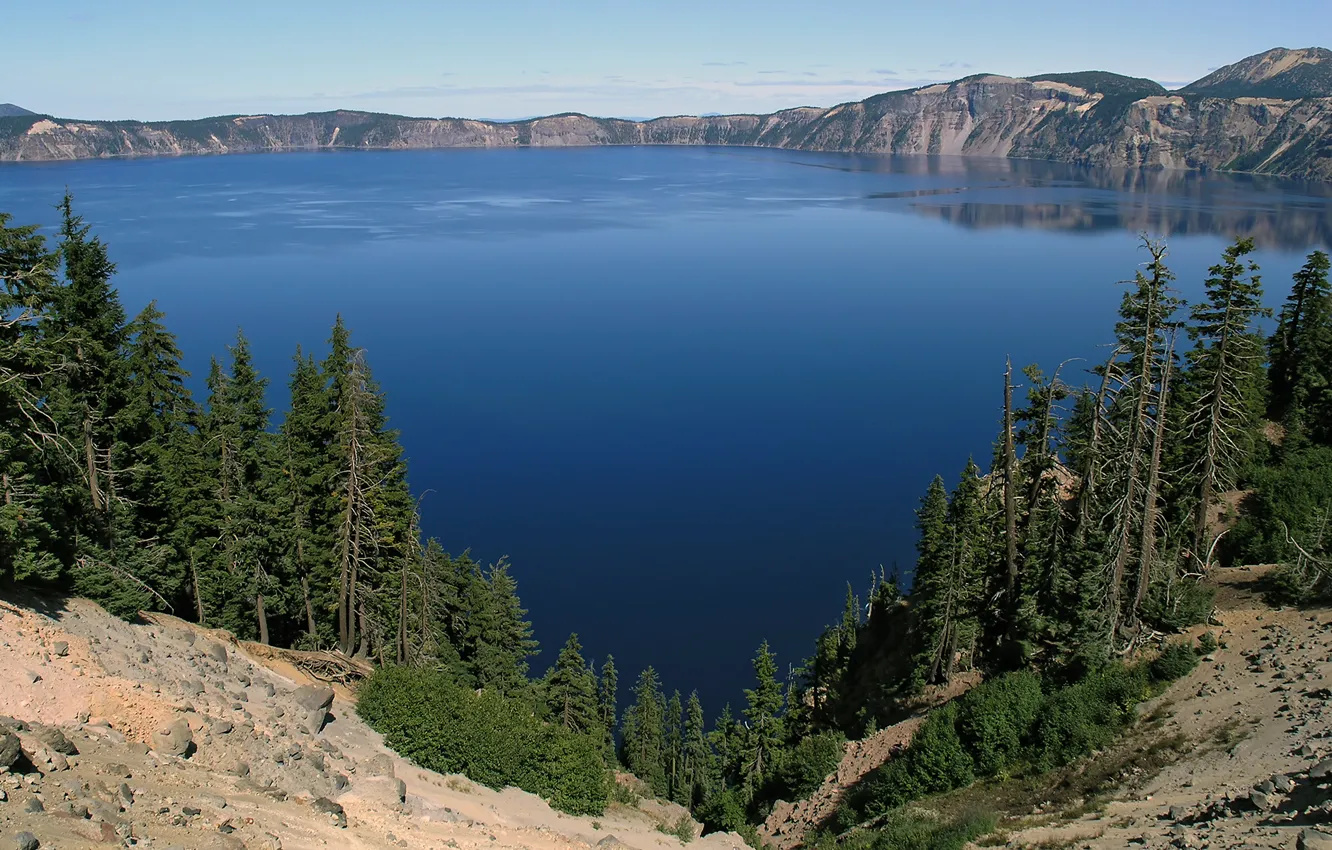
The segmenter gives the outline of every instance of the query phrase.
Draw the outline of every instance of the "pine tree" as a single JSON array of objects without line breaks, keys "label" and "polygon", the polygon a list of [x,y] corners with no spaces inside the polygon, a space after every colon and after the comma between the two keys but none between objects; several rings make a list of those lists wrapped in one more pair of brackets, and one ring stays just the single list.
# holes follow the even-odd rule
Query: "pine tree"
[{"label": "pine tree", "polygon": [[50,412],[44,387],[63,373],[61,361],[50,342],[42,337],[57,296],[55,273],[58,261],[35,226],[9,227],[10,216],[0,213],[0,581],[55,581],[73,556],[61,498],[44,473],[47,453],[73,456],[73,446],[61,436]]},{"label": "pine tree", "polygon": [[483,574],[475,574],[469,588],[467,606],[469,610],[466,659],[470,662],[477,687],[491,688],[502,694],[515,694],[527,687],[528,659],[537,653],[537,643],[532,637],[531,624],[525,618],[527,611],[522,608],[517,592],[517,583],[510,573],[508,563],[502,560]]},{"label": "pine tree", "polygon": [[775,658],[765,640],[759,648],[753,662],[756,682],[755,688],[745,690],[747,705],[744,714],[747,727],[742,775],[743,781],[750,790],[756,790],[773,775],[780,764],[781,752],[785,737],[782,716],[784,702],[782,688],[776,677],[777,669]]},{"label": "pine tree", "polygon": [[1188,355],[1188,381],[1195,389],[1196,402],[1186,422],[1198,481],[1192,545],[1195,558],[1205,569],[1209,546],[1208,517],[1217,493],[1235,487],[1241,465],[1249,460],[1262,413],[1264,339],[1258,334],[1256,321],[1271,314],[1262,305],[1263,292],[1256,263],[1244,261],[1254,248],[1253,239],[1241,239],[1225,250],[1222,263],[1211,267],[1206,285],[1206,300],[1193,306],[1188,333],[1194,345]]},{"label": "pine tree", "polygon": [[685,709],[682,748],[682,772],[685,790],[683,803],[691,808],[701,803],[709,794],[711,787],[710,780],[714,772],[713,755],[706,735],[704,713],[698,695],[696,691],[690,693]]},{"label": "pine tree", "polygon": [[913,678],[916,689],[933,682],[946,667],[949,638],[949,620],[953,614],[952,589],[949,584],[953,554],[952,537],[948,522],[948,498],[943,479],[937,475],[932,481],[917,511],[918,555],[911,596],[913,620],[911,632],[915,642],[913,654]]},{"label": "pine tree", "polygon": [[601,721],[594,676],[588,668],[581,653],[581,645],[576,634],[571,634],[559,655],[555,666],[547,676],[546,685],[547,707],[552,718],[565,728],[575,732],[600,734]]},{"label": "pine tree", "polygon": [[617,712],[618,676],[613,656],[608,654],[601,668],[598,684],[598,715],[604,736],[606,757],[608,764],[615,764],[615,731],[618,721]]},{"label": "pine tree", "polygon": [[684,769],[683,732],[682,717],[683,707],[680,692],[675,689],[666,704],[663,721],[663,757],[668,786],[668,797],[674,802],[684,805],[688,804],[690,792],[689,783]]},{"label": "pine tree", "polygon": [[664,761],[665,749],[663,722],[665,703],[656,671],[650,666],[641,673],[634,690],[634,702],[625,710],[622,726],[622,761],[632,773],[647,784],[654,795],[665,796],[668,786]]},{"label": "pine tree", "polygon": [[1269,416],[1285,424],[1292,437],[1311,430],[1314,439],[1332,444],[1332,289],[1329,285],[1329,256],[1324,252],[1316,251],[1310,254],[1304,266],[1294,274],[1291,292],[1279,314],[1276,331],[1269,340],[1270,382]]}]

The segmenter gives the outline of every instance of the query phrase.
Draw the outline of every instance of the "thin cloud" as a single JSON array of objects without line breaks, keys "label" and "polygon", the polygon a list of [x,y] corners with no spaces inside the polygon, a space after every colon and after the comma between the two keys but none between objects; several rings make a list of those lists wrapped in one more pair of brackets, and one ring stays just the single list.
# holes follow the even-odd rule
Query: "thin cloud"
[{"label": "thin cloud", "polygon": [[701,63],[706,67],[724,67],[743,66],[748,64],[744,61],[731,61],[727,62],[715,61]]},{"label": "thin cloud", "polygon": [[898,72],[894,70],[888,69],[878,69],[874,70],[871,70],[871,73],[891,77],[897,76]]}]

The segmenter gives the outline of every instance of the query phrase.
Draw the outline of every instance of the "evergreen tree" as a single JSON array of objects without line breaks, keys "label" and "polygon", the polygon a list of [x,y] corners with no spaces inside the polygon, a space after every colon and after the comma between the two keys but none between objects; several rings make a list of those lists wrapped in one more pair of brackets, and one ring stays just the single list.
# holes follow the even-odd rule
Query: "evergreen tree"
[{"label": "evergreen tree", "polygon": [[476,573],[470,582],[467,605],[469,612],[466,642],[468,660],[478,687],[494,689],[502,694],[515,694],[527,687],[528,658],[537,654],[537,643],[532,637],[531,625],[518,597],[516,581],[510,573],[508,563],[502,560],[484,574]]},{"label": "evergreen tree", "polygon": [[709,794],[711,787],[710,781],[714,772],[713,755],[706,735],[704,713],[698,695],[695,690],[690,696],[685,708],[682,748],[682,772],[685,791],[682,802],[691,808],[700,804]]},{"label": "evergreen tree", "polygon": [[581,645],[576,634],[571,634],[559,655],[555,666],[547,677],[546,686],[547,707],[553,720],[571,731],[583,733],[600,733],[601,720],[594,676],[587,666],[581,653]]},{"label": "evergreen tree", "polygon": [[665,762],[664,720],[665,702],[656,671],[650,666],[642,672],[634,689],[634,702],[625,710],[622,726],[621,760],[632,773],[647,784],[654,795],[664,796],[668,790]]},{"label": "evergreen tree", "polygon": [[948,666],[949,622],[954,613],[953,590],[949,585],[953,556],[952,537],[948,522],[948,498],[943,479],[937,475],[932,481],[917,511],[918,554],[911,595],[914,647],[913,679],[917,689],[935,680]]},{"label": "evergreen tree", "polygon": [[690,798],[690,788],[684,765],[682,713],[683,707],[680,692],[675,689],[666,704],[663,722],[663,757],[668,786],[668,797],[674,802],[687,805]]},{"label": "evergreen tree", "polygon": [[742,773],[743,781],[751,791],[756,790],[775,773],[780,764],[781,752],[785,737],[782,716],[784,702],[782,688],[776,677],[777,670],[775,658],[765,640],[759,648],[753,662],[756,684],[754,688],[745,690],[747,705],[744,713],[747,729]]},{"label": "evergreen tree", "polygon": [[1262,413],[1264,339],[1258,334],[1256,322],[1271,313],[1262,306],[1262,289],[1257,264],[1244,261],[1254,248],[1253,239],[1241,239],[1224,251],[1223,262],[1210,268],[1205,300],[1193,306],[1188,333],[1194,344],[1188,355],[1188,381],[1194,389],[1193,411],[1186,420],[1198,485],[1192,546],[1195,558],[1205,569],[1209,545],[1208,518],[1218,492],[1235,487],[1240,467],[1249,460]]},{"label": "evergreen tree", "polygon": [[1332,289],[1329,285],[1329,256],[1324,252],[1316,251],[1310,254],[1304,266],[1294,274],[1291,292],[1279,314],[1276,331],[1269,340],[1270,382],[1269,416],[1285,424],[1292,437],[1311,430],[1313,438],[1325,443],[1332,443]]},{"label": "evergreen tree", "polygon": [[606,760],[613,765],[616,757],[615,735],[614,731],[618,722],[617,711],[618,675],[612,655],[608,655],[601,668],[598,684],[598,714],[605,741]]},{"label": "evergreen tree", "polygon": [[59,259],[49,251],[36,226],[9,227],[10,216],[0,213],[0,581],[56,581],[72,557],[62,501],[45,474],[47,453],[73,457],[73,446],[61,436],[46,403],[44,386],[62,372],[61,361],[42,337],[57,295],[55,272]]}]

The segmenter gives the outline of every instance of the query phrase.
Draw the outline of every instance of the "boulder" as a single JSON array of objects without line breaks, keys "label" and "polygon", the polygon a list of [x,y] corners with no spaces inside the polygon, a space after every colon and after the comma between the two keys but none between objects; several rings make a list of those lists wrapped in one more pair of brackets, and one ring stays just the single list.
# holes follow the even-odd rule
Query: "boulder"
[{"label": "boulder", "polygon": [[1322,759],[1310,769],[1308,774],[1311,779],[1320,780],[1332,775],[1332,757]]},{"label": "boulder", "polygon": [[326,710],[330,708],[335,696],[333,689],[325,686],[305,685],[293,692],[293,698],[300,706],[308,711],[321,710]]},{"label": "boulder", "polygon": [[0,727],[0,768],[5,769],[11,768],[18,762],[22,755],[21,743],[18,737],[7,728]]},{"label": "boulder", "polygon": [[387,755],[381,753],[357,764],[357,775],[363,777],[394,776],[393,760]]},{"label": "boulder", "polygon": [[1332,835],[1310,828],[1306,828],[1301,831],[1297,840],[1297,850],[1332,850]]},{"label": "boulder", "polygon": [[40,843],[36,837],[30,832],[20,832],[15,835],[15,844],[18,850],[38,850]]},{"label": "boulder", "polygon": [[227,649],[221,643],[215,642],[210,642],[206,648],[206,654],[215,661],[222,664],[226,664],[228,659]]},{"label": "boulder", "polygon": [[61,729],[57,727],[47,727],[37,733],[37,737],[46,747],[59,754],[66,756],[77,755],[78,751],[76,746],[66,737]]},{"label": "boulder", "polygon": [[58,657],[66,657],[69,653],[69,644],[65,641],[55,641],[52,645],[52,652]]},{"label": "boulder", "polygon": [[159,752],[170,755],[185,757],[191,753],[193,748],[193,738],[189,726],[184,719],[179,719],[152,733],[153,748]]},{"label": "boulder", "polygon": [[314,800],[311,805],[315,811],[330,815],[336,822],[340,828],[347,828],[347,822],[345,811],[341,805],[332,801],[325,797],[321,797]]}]

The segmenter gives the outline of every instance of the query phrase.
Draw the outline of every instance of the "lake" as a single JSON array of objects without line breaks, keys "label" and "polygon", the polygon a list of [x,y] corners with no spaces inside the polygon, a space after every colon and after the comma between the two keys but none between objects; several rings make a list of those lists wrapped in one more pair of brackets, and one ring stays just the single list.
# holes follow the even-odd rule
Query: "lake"
[{"label": "lake", "polygon": [[[750,684],[749,660],[761,639],[770,640],[784,669],[810,652],[821,626],[838,618],[848,581],[863,594],[874,570],[912,565],[914,507],[935,472],[953,482],[971,454],[985,465],[999,426],[1003,364],[1103,358],[1124,281],[1144,259],[1137,233],[1167,235],[1182,297],[1196,299],[1208,266],[1235,235],[1255,236],[1272,306],[1279,304],[1307,250],[1332,243],[1332,186],[1244,176],[1097,170],[1018,160],[866,157],[723,148],[603,148],[596,149],[285,154],[0,166],[0,207],[19,222],[53,224],[64,187],[112,250],[124,303],[131,313],[155,298],[178,335],[199,396],[208,361],[245,328],[280,411],[294,347],[321,352],[336,313],[344,314],[388,396],[388,412],[406,448],[427,534],[487,561],[509,555],[543,649],[533,669],[551,665],[569,631],[578,631],[589,657],[615,653],[623,684],[651,662],[669,689],[699,690],[710,718]],[[1080,382],[1086,361],[1067,366],[1063,377]]]}]

